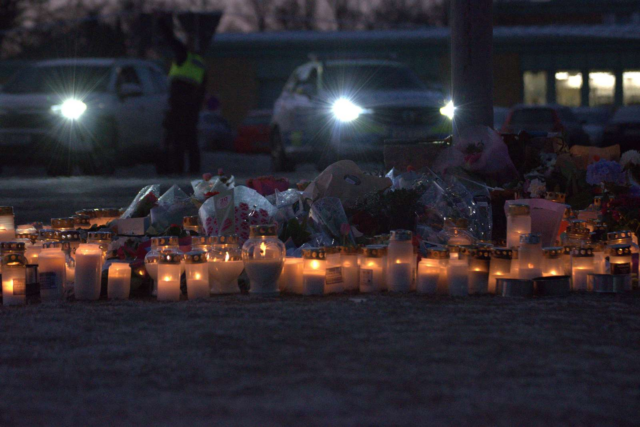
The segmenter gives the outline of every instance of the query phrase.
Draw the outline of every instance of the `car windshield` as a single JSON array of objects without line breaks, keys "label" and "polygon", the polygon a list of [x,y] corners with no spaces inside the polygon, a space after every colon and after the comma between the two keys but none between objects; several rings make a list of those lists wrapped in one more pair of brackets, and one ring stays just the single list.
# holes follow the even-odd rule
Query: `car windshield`
[{"label": "car windshield", "polygon": [[110,71],[110,66],[85,66],[65,65],[63,66],[32,66],[18,72],[3,88],[3,92],[11,94],[37,93],[52,94],[57,93],[106,92],[108,87]]},{"label": "car windshield", "polygon": [[341,90],[345,88],[351,88],[356,90],[375,91],[412,90],[424,90],[426,87],[409,67],[395,65],[373,64],[355,65],[328,65],[324,68],[323,86],[329,90]]},{"label": "car windshield", "polygon": [[515,110],[511,118],[510,125],[513,126],[515,125],[520,126],[547,124],[554,124],[554,117],[553,110],[546,108],[527,108],[525,109]]}]

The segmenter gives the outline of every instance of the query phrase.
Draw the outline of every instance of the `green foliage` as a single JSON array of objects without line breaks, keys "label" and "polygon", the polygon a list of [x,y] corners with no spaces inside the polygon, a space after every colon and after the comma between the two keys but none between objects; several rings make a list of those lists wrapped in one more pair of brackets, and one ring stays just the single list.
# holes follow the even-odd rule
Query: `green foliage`
[{"label": "green foliage", "polygon": [[311,236],[307,229],[307,217],[305,217],[301,223],[295,218],[291,219],[287,222],[283,224],[283,228],[280,234],[280,239],[285,243],[290,237],[296,246],[300,246],[305,243],[308,242]]}]

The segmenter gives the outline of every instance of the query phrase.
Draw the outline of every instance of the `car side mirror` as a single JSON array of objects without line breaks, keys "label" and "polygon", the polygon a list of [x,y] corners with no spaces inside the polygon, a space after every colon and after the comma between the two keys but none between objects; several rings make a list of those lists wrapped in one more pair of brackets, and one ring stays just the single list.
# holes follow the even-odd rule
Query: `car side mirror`
[{"label": "car side mirror", "polygon": [[120,85],[118,90],[118,94],[122,99],[130,97],[140,96],[144,93],[141,85],[133,83],[125,83]]},{"label": "car side mirror", "polygon": [[307,97],[310,98],[314,97],[316,94],[316,89],[314,85],[309,83],[302,85],[296,89],[296,93]]}]

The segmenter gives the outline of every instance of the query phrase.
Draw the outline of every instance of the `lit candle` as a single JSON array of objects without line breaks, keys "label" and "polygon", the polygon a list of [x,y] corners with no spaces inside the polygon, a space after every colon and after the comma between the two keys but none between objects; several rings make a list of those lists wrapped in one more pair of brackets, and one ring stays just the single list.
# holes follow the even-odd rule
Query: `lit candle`
[{"label": "lit candle", "polygon": [[241,258],[240,251],[236,252],[232,257],[229,251],[225,252],[224,260],[220,259],[215,260],[208,265],[213,266],[214,284],[213,293],[220,294],[228,294],[239,293],[240,291],[238,283],[238,278],[244,269],[244,263]]},{"label": "lit candle", "polygon": [[520,244],[518,252],[519,266],[519,272],[517,277],[524,280],[531,280],[538,277],[542,277],[542,266],[543,252],[541,242],[541,235],[538,233],[528,233],[520,235]]},{"label": "lit candle", "polygon": [[498,278],[511,277],[511,267],[513,254],[513,250],[508,248],[494,248],[492,252],[489,275],[488,292],[492,294],[496,294],[496,279]]},{"label": "lit candle", "polygon": [[438,259],[433,259],[425,258],[418,263],[418,268],[417,293],[422,294],[435,294],[437,289],[437,285],[442,267]]},{"label": "lit candle", "polygon": [[211,290],[209,286],[208,270],[206,252],[199,250],[189,252],[184,255],[186,271],[187,293],[188,299],[207,298],[210,296]]},{"label": "lit candle", "polygon": [[452,296],[468,296],[469,291],[468,278],[468,264],[466,260],[454,259],[450,259],[447,268],[447,273],[449,284],[449,294]]},{"label": "lit candle", "polygon": [[53,300],[57,300],[61,298],[63,294],[64,287],[66,280],[66,257],[62,249],[62,244],[59,242],[43,242],[43,248],[38,257],[39,266],[38,271],[38,279],[40,286],[40,296],[42,301]]},{"label": "lit candle", "polygon": [[101,289],[101,282],[103,259],[103,254],[99,245],[95,244],[81,244],[76,251],[75,286],[74,285],[75,298],[78,300],[99,300]]},{"label": "lit candle", "polygon": [[610,273],[613,275],[624,275],[625,291],[632,291],[632,249],[630,244],[616,244],[608,247],[608,251],[610,264]]},{"label": "lit candle", "polygon": [[128,263],[120,262],[114,262],[109,266],[108,273],[108,284],[107,293],[109,299],[118,299],[125,300],[129,299],[131,279],[131,268]]},{"label": "lit candle", "polygon": [[245,268],[250,281],[250,293],[262,295],[276,295],[279,293],[277,281],[283,269],[286,250],[283,243],[277,237],[277,225],[272,224],[270,225],[255,225],[250,227],[250,237],[244,244],[242,250],[242,256]]},{"label": "lit candle", "polygon": [[326,259],[326,269],[324,289],[324,294],[339,293],[344,292],[345,287],[342,264],[342,248],[338,246],[334,246],[332,247],[325,247],[324,251]]},{"label": "lit candle", "polygon": [[491,253],[491,249],[487,247],[480,248],[477,248],[472,251],[469,256],[469,294],[484,294],[488,293],[488,286],[490,265]]},{"label": "lit candle", "polygon": [[174,252],[166,252],[168,253],[163,253],[158,263],[158,276],[157,297],[158,301],[179,301],[181,292],[180,289],[181,263],[184,255]]},{"label": "lit candle", "polygon": [[346,246],[342,248],[342,269],[345,291],[356,291],[359,287],[359,275],[360,269],[358,259],[358,252],[359,248],[354,246]]},{"label": "lit candle", "polygon": [[278,280],[278,287],[281,292],[288,292],[296,294],[302,294],[303,290],[303,258],[287,257],[284,264],[283,271]]},{"label": "lit candle", "polygon": [[548,247],[543,249],[542,272],[542,277],[558,276],[564,276],[564,267],[562,258],[563,248],[561,247]]},{"label": "lit candle", "polygon": [[326,265],[325,253],[323,248],[307,248],[302,251],[304,261],[302,293],[304,295],[323,295],[325,291]]},{"label": "lit candle", "polygon": [[26,247],[25,255],[28,264],[37,265],[39,264],[39,255],[43,248],[41,241],[35,243],[30,245]]},{"label": "lit candle", "polygon": [[15,223],[14,218],[13,207],[7,206],[0,206],[0,242],[11,241],[15,239]]},{"label": "lit candle", "polygon": [[589,291],[588,286],[587,275],[594,272],[593,251],[591,247],[581,247],[579,248],[574,248],[572,254],[572,274],[573,284],[572,289],[575,291]]},{"label": "lit candle", "polygon": [[382,291],[384,272],[383,267],[384,261],[382,248],[375,246],[367,246],[364,250],[364,255],[361,266],[360,273],[360,284],[359,288],[361,293],[370,293]]},{"label": "lit candle", "polygon": [[16,305],[21,305],[26,303],[26,259],[22,254],[16,253],[11,253],[2,255],[2,289],[3,305],[7,306]]},{"label": "lit candle", "polygon": [[387,252],[388,260],[386,275],[386,279],[387,289],[391,292],[410,292],[412,284],[415,266],[414,265],[414,250],[412,242],[412,232],[407,230],[392,230]]},{"label": "lit candle", "polygon": [[514,204],[516,203],[508,205],[507,220],[507,247],[509,248],[518,247],[520,243],[520,235],[524,234],[531,233],[531,224],[530,207],[525,204]]}]

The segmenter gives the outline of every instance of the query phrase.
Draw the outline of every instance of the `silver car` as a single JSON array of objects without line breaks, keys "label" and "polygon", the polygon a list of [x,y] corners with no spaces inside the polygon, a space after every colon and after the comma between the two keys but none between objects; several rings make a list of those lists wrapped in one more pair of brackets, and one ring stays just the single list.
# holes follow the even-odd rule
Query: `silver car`
[{"label": "silver car", "polygon": [[70,175],[77,164],[84,174],[111,174],[120,163],[142,161],[156,161],[162,142],[162,120],[168,105],[167,79],[162,69],[152,62],[132,59],[66,59],[35,62],[19,72],[4,85],[0,94],[0,148],[3,162],[38,161],[46,165],[48,173],[52,175]]},{"label": "silver car", "polygon": [[274,172],[293,169],[297,162],[312,161],[321,169],[339,158],[350,158],[354,160],[380,160],[385,140],[414,140],[445,137],[451,133],[452,104],[447,103],[442,93],[424,84],[407,65],[399,62],[379,60],[331,60],[308,62],[295,70],[275,103],[271,127],[271,156]]}]

